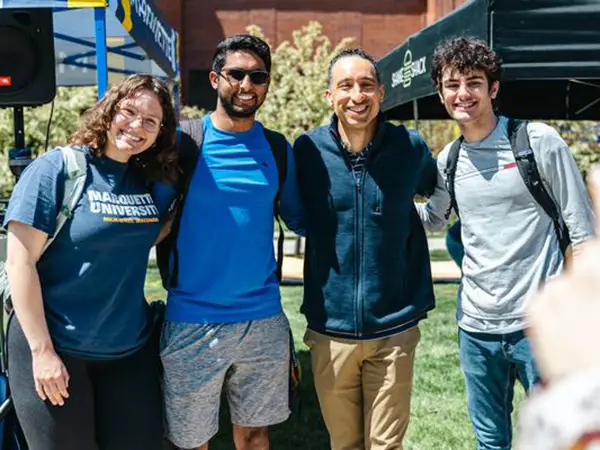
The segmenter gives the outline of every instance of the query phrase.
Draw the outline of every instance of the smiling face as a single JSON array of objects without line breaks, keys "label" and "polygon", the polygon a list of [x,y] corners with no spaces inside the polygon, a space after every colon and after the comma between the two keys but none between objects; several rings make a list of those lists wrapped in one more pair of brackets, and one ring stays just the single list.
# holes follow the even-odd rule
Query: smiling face
[{"label": "smiling face", "polygon": [[479,121],[494,116],[493,101],[497,96],[499,88],[499,82],[495,81],[490,88],[485,72],[475,70],[469,73],[463,74],[456,71],[450,68],[446,68],[442,73],[441,86],[439,93],[440,99],[450,116],[460,124],[466,124]]},{"label": "smiling face", "polygon": [[379,112],[384,90],[383,85],[378,84],[375,69],[371,62],[359,56],[348,56],[338,60],[331,69],[331,83],[326,95],[338,119],[348,128],[361,129],[367,128],[376,118]]},{"label": "smiling face", "polygon": [[[250,72],[265,73],[266,69],[264,62],[257,55],[250,51],[236,51],[227,53],[222,69],[219,73],[212,71],[210,77],[212,87],[217,91],[218,99],[218,104],[230,117],[247,118],[253,117],[265,100],[269,85],[269,77],[257,76],[260,82],[253,82]],[[248,73],[240,81],[236,76],[240,71]]]},{"label": "smiling face", "polygon": [[163,117],[163,112],[159,97],[152,91],[143,89],[121,100],[117,105],[113,119],[107,133],[106,156],[116,161],[127,162],[132,156],[142,153],[155,143],[161,128]]}]

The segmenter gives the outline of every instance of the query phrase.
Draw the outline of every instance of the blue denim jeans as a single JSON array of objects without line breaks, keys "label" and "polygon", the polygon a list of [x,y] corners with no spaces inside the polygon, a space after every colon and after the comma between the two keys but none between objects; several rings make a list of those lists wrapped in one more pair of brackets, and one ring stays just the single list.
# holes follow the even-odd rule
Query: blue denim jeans
[{"label": "blue denim jeans", "polygon": [[512,432],[511,414],[513,410],[514,381],[519,380],[527,392],[540,380],[528,340],[523,331],[499,335],[467,332],[459,328],[459,340],[460,362],[466,383],[469,413],[477,439],[477,450],[511,450]]}]

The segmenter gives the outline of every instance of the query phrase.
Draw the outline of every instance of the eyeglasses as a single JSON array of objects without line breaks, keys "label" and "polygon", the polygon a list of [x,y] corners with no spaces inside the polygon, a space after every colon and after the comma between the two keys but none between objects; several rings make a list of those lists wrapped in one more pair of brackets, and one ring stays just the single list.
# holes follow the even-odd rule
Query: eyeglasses
[{"label": "eyeglasses", "polygon": [[146,131],[153,133],[157,132],[161,128],[162,124],[157,118],[145,116],[141,115],[138,110],[129,106],[126,105],[118,107],[117,114],[123,119],[129,122],[133,122],[140,117],[142,126]]},{"label": "eyeglasses", "polygon": [[227,79],[230,83],[235,84],[241,83],[245,78],[247,75],[253,85],[263,85],[267,83],[269,79],[270,74],[265,70],[260,69],[248,70],[243,69],[239,68],[233,68],[229,69],[224,69],[217,74]]}]

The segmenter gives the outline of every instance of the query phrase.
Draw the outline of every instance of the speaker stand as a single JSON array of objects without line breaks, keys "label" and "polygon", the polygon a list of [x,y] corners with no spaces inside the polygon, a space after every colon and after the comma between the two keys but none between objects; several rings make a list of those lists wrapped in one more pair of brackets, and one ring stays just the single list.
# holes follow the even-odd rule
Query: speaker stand
[{"label": "speaker stand", "polygon": [[15,141],[15,147],[8,150],[9,162],[9,168],[18,181],[19,178],[24,169],[31,163],[31,149],[25,147],[24,109],[21,106],[13,107],[13,117]]}]

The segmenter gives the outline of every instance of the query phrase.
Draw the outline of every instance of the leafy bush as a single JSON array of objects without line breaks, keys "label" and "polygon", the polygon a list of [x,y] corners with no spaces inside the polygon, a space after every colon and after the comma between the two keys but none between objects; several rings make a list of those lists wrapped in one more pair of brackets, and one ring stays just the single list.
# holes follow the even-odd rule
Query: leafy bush
[{"label": "leafy bush", "polygon": [[[54,102],[54,107],[48,139],[48,150],[56,146],[65,144],[70,136],[76,129],[80,114],[95,103],[97,99],[97,87],[59,87]],[[30,147],[34,156],[46,151],[46,134],[53,104],[49,104],[36,108],[24,108],[26,146]],[[9,108],[0,110],[0,198],[6,198],[10,193],[14,184],[14,178],[8,167],[8,149],[14,146],[13,111]],[[194,107],[183,106],[181,110],[181,116],[191,118],[200,116],[203,112]]]},{"label": "leafy bush", "polygon": [[[292,41],[283,43],[273,50],[272,82],[267,100],[258,113],[258,118],[265,126],[280,131],[291,141],[306,131],[328,122],[331,111],[324,94],[327,87],[328,66],[332,56],[342,49],[351,46],[354,39],[346,38],[334,46],[324,32],[319,22],[311,22],[298,30],[294,31]],[[54,104],[53,118],[49,136],[48,148],[65,143],[75,128],[81,111],[93,105],[96,100],[96,87],[80,88],[59,88]],[[550,124],[555,126],[570,146],[583,173],[587,172],[591,165],[600,161],[600,129],[597,122],[554,121]],[[7,148],[14,146],[12,109],[2,109],[0,113],[0,197],[8,194],[14,181],[7,164]],[[51,104],[37,108],[25,110],[26,142],[36,155],[45,150],[46,130],[51,108]],[[435,155],[449,142],[458,137],[460,133],[455,123],[451,121],[420,121],[418,127]],[[203,116],[204,111],[191,107],[183,106],[181,117],[192,118]],[[260,28],[253,25],[248,32],[265,38]],[[414,122],[407,122],[407,126],[414,127]]]},{"label": "leafy bush", "polygon": [[[292,42],[285,41],[272,52],[272,80],[267,99],[259,111],[257,117],[266,127],[279,131],[292,141],[304,132],[327,122],[332,114],[324,94],[328,84],[328,66],[331,59],[336,53],[352,44],[353,39],[347,38],[333,46],[329,38],[322,33],[322,25],[317,22],[311,22],[299,30],[294,31]],[[247,31],[266,40],[259,27],[251,26]]]},{"label": "leafy bush", "polygon": [[[70,135],[75,129],[80,113],[96,102],[97,92],[96,87],[86,87],[84,88],[58,88],[54,104],[53,116],[48,139],[48,149],[65,143]],[[25,108],[24,115],[26,146],[32,149],[34,156],[45,150],[46,132],[48,125],[52,104],[48,104],[37,108]],[[7,154],[7,149],[14,146],[13,109],[1,109],[0,117],[0,196],[6,196],[12,188],[14,178],[8,169]]]},{"label": "leafy bush", "polygon": [[600,122],[584,121],[552,121],[548,123],[555,127],[570,147],[581,172],[585,176],[591,167],[595,164],[600,162]]}]

